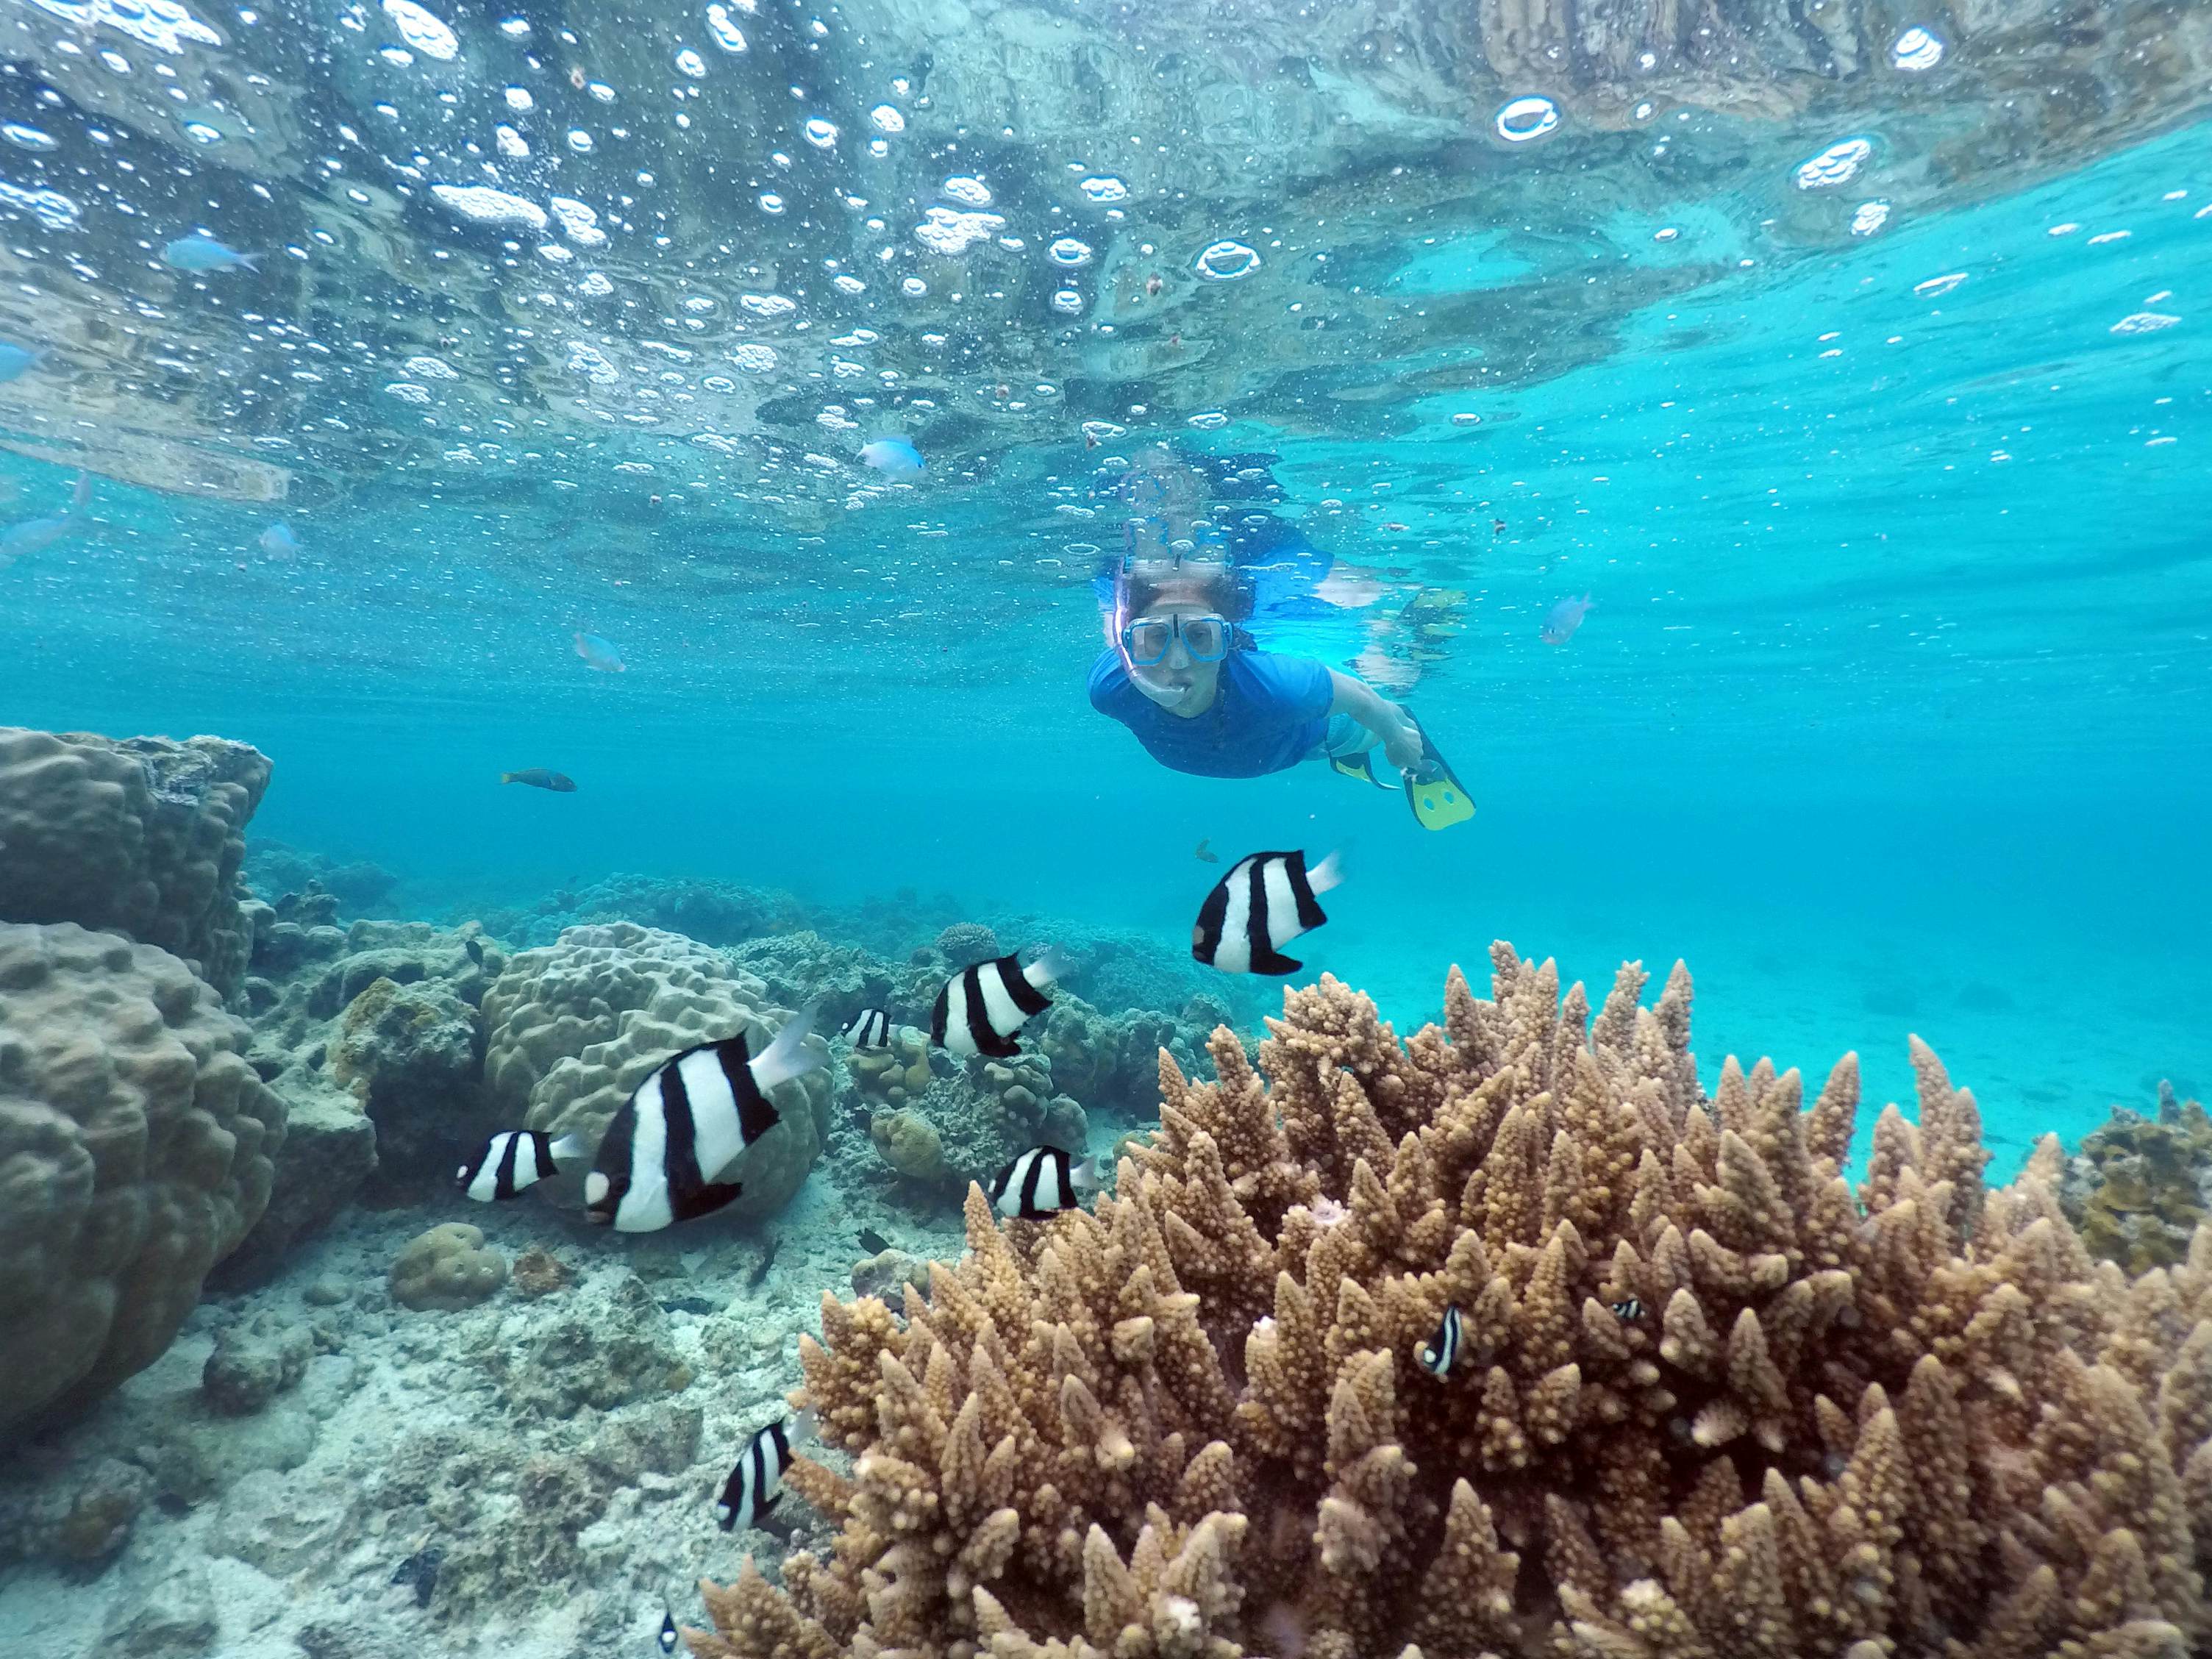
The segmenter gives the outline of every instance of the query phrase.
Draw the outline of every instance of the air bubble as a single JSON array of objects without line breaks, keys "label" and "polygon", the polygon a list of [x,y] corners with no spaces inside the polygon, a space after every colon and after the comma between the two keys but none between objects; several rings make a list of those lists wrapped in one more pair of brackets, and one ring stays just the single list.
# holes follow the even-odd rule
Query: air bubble
[{"label": "air bubble", "polygon": [[1261,256],[1253,248],[1235,240],[1223,240],[1212,243],[1200,252],[1194,263],[1194,270],[1202,279],[1218,282],[1235,281],[1248,276],[1259,268],[1261,263]]},{"label": "air bubble", "polygon": [[1679,239],[1680,233],[1677,227],[1667,226],[1654,231],[1652,240],[1656,242],[1664,243],[1672,242]]},{"label": "air bubble", "polygon": [[737,347],[731,354],[731,362],[740,370],[749,374],[764,374],[773,372],[778,365],[777,355],[773,349],[763,343],[749,343]]},{"label": "air bubble", "polygon": [[1559,127],[1562,117],[1557,106],[1551,99],[1539,95],[1528,95],[1512,100],[1501,108],[1495,119],[1495,129],[1500,137],[1510,143],[1525,143],[1546,137]]},{"label": "air bubble", "polygon": [[818,149],[830,149],[836,145],[838,137],[838,129],[835,124],[823,118],[811,118],[804,125],[803,135],[809,144]]},{"label": "air bubble", "polygon": [[1109,204],[1125,201],[1130,193],[1127,185],[1116,177],[1098,176],[1083,179],[1079,187],[1086,198],[1096,204]]},{"label": "air bubble", "polygon": [[940,191],[951,199],[972,208],[982,208],[989,205],[993,200],[992,192],[981,179],[970,176],[957,175],[945,179]]},{"label": "air bubble", "polygon": [[765,213],[771,215],[780,215],[785,211],[786,204],[784,198],[775,192],[763,192],[757,198],[759,207]]},{"label": "air bubble", "polygon": [[1850,227],[1850,234],[1861,237],[1870,236],[1880,231],[1887,223],[1891,210],[1890,203],[1877,199],[1863,203],[1856,210]]},{"label": "air bubble", "polygon": [[534,107],[534,98],[530,91],[520,86],[510,86],[505,89],[504,97],[507,106],[512,110],[520,112],[527,112]]},{"label": "air bubble", "polygon": [[706,11],[708,25],[716,45],[726,52],[735,54],[748,51],[745,37],[731,15],[727,6],[719,3],[709,3]]},{"label": "air bubble", "polygon": [[1819,155],[1802,163],[1796,171],[1795,178],[1797,187],[1803,190],[1834,187],[1851,179],[1873,154],[1873,145],[1869,140],[1856,137],[1838,142]]},{"label": "air bubble", "polygon": [[1898,36],[1892,46],[1892,62],[1897,69],[1909,72],[1920,72],[1931,69],[1940,63],[1946,50],[1944,41],[1923,27],[1913,27],[1906,29]]},{"label": "air bubble", "polygon": [[185,124],[183,131],[196,143],[207,145],[221,143],[224,136],[220,130],[204,122],[191,121]]},{"label": "air bubble", "polygon": [[34,152],[52,151],[58,148],[58,141],[40,130],[21,123],[10,122],[0,126],[0,136],[18,148]]},{"label": "air bubble", "polygon": [[901,112],[890,105],[878,105],[871,112],[870,119],[878,131],[889,135],[896,135],[905,131],[906,121]]},{"label": "air bubble", "polygon": [[392,21],[407,46],[437,61],[450,61],[459,56],[459,44],[454,32],[441,20],[413,0],[383,0],[382,9]]},{"label": "air bubble", "polygon": [[1936,298],[1948,294],[1967,280],[1967,272],[1956,272],[1927,279],[1915,285],[1913,290],[1915,295],[1926,299]]},{"label": "air bubble", "polygon": [[1054,294],[1051,300],[1052,307],[1056,311],[1066,314],[1079,314],[1083,308],[1084,302],[1080,292],[1073,289],[1062,289]]},{"label": "air bubble", "polygon": [[1063,237],[1055,240],[1048,248],[1048,255],[1056,264],[1068,267],[1078,267],[1089,264],[1092,257],[1092,250],[1088,244],[1072,237]]},{"label": "air bubble", "polygon": [[2126,316],[2111,326],[2110,332],[2116,335],[2129,336],[2154,332],[2175,325],[2182,320],[2179,316],[2148,311],[2142,311]]},{"label": "air bubble", "polygon": [[1187,418],[1187,425],[1200,430],[1214,430],[1228,425],[1230,417],[1225,412],[1218,410],[1208,410],[1194,414]]},{"label": "air bubble", "polygon": [[532,33],[532,26],[526,19],[518,15],[505,19],[497,26],[501,33],[509,39],[519,40],[526,38]]},{"label": "air bubble", "polygon": [[695,49],[686,47],[678,52],[674,59],[676,66],[680,72],[693,79],[702,79],[707,74],[707,60]]},{"label": "air bubble", "polygon": [[574,129],[567,134],[567,142],[572,151],[580,154],[588,154],[594,149],[594,142],[590,133],[585,130]]},{"label": "air bubble", "polygon": [[928,285],[924,280],[917,276],[908,276],[901,282],[901,292],[908,298],[921,298],[928,293]]}]

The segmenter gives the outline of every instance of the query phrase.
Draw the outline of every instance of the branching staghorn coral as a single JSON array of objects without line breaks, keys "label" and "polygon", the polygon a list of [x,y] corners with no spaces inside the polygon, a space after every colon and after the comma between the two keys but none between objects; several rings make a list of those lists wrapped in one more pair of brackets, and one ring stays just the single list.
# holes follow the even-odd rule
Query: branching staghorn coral
[{"label": "branching staghorn coral", "polygon": [[[1237,1659],[1302,1643],[1307,1659],[1554,1655],[1577,1659],[1999,1659],[2185,1655],[2212,1639],[2200,1579],[2212,1540],[2212,1230],[2199,1234],[2185,1265],[2130,1279],[2087,1255],[2052,1197],[2053,1141],[2011,1188],[1986,1191],[1978,1109],[1916,1042],[1919,1121],[1884,1110],[1857,1192],[1841,1176],[1858,1102],[1856,1058],[1840,1062],[1808,1110],[1796,1073],[1729,1064],[1707,1099],[1688,1054],[1689,979],[1678,965],[1655,1007],[1640,1008],[1641,968],[1625,966],[1593,1023],[1583,992],[1497,945],[1492,1001],[1450,976],[1443,1022],[1401,1044],[1368,1000],[1331,980],[1289,994],[1253,1073],[1232,1033],[1216,1033],[1217,1084],[1192,1083],[1164,1058],[1162,1128],[1091,1212],[1001,1225],[971,1190],[966,1255],[895,1312],[878,1300],[823,1304],[823,1342],[802,1344],[803,1398],[854,1460],[849,1478],[802,1458],[787,1480],[841,1528],[830,1557],[790,1556],[777,1589],[748,1564],[733,1587],[704,1586],[715,1631],[689,1635],[705,1658]],[[1412,1363],[1449,1304],[1464,1316],[1460,1364],[1440,1379]]]}]

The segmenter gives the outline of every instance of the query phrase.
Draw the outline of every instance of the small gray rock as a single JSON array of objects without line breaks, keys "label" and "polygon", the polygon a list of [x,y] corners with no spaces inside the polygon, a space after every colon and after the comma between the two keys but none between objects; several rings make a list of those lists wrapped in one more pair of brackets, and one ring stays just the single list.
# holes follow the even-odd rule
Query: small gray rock
[{"label": "small gray rock", "polygon": [[85,1659],[112,1659],[119,1653],[133,1659],[191,1659],[207,1651],[216,1641],[219,1628],[212,1589],[205,1564],[189,1559],[172,1572],[127,1590],[112,1607],[97,1644],[88,1653]]},{"label": "small gray rock", "polygon": [[314,1351],[310,1332],[298,1327],[276,1327],[265,1315],[246,1326],[234,1326],[220,1334],[202,1372],[202,1389],[211,1409],[228,1415],[242,1416],[258,1412],[279,1394],[298,1384]]},{"label": "small gray rock", "polygon": [[926,1292],[929,1280],[929,1263],[894,1247],[857,1263],[851,1271],[851,1280],[856,1295],[875,1297],[894,1305],[902,1301],[902,1285],[910,1284]]},{"label": "small gray rock", "polygon": [[311,1282],[302,1291],[303,1299],[312,1306],[328,1307],[341,1305],[349,1299],[349,1292],[343,1282],[332,1277],[324,1276]]}]

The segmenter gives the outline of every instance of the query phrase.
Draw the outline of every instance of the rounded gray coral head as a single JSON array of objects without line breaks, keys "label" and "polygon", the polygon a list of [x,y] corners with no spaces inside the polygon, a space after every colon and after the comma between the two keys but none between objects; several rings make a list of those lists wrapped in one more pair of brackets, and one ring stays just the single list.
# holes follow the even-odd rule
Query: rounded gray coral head
[{"label": "rounded gray coral head", "polygon": [[287,1111],[243,1059],[246,1030],[223,1011],[215,990],[167,951],[69,924],[0,924],[0,1303],[7,1362],[0,1366],[0,1438],[42,1415],[87,1406],[162,1354],[198,1300],[207,1270],[237,1246],[267,1205]]},{"label": "rounded gray coral head", "polygon": [[987,925],[973,922],[957,922],[943,928],[935,942],[935,948],[957,965],[965,965],[997,957],[1004,954],[994,930]]},{"label": "rounded gray coral head", "polygon": [[[763,1051],[792,1014],[773,1006],[763,981],[735,968],[722,954],[681,935],[623,922],[568,928],[555,945],[519,953],[484,996],[485,1080],[490,1094],[528,1127],[557,1137],[574,1134],[594,1148],[623,1102],[658,1066],[684,1049],[743,1034],[754,1055]],[[771,1214],[793,1195],[817,1157],[827,1133],[830,1073],[821,1067],[770,1091],[781,1120],[722,1176],[744,1188],[729,1213],[738,1218]],[[808,1044],[826,1054],[824,1039],[817,1033]]]}]

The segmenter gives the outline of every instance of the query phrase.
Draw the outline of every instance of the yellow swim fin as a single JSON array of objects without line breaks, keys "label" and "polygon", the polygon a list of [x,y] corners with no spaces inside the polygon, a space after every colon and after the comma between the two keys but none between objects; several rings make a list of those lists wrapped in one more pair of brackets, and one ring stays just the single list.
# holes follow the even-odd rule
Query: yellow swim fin
[{"label": "yellow swim fin", "polygon": [[1332,769],[1340,775],[1357,781],[1364,781],[1387,790],[1393,787],[1376,774],[1372,763],[1373,750],[1369,749],[1347,757],[1331,757],[1329,762]]},{"label": "yellow swim fin", "polygon": [[1407,711],[1423,742],[1421,764],[1406,775],[1406,798],[1415,818],[1425,830],[1440,830],[1472,818],[1476,808],[1464,787],[1435,746],[1416,717]]}]

